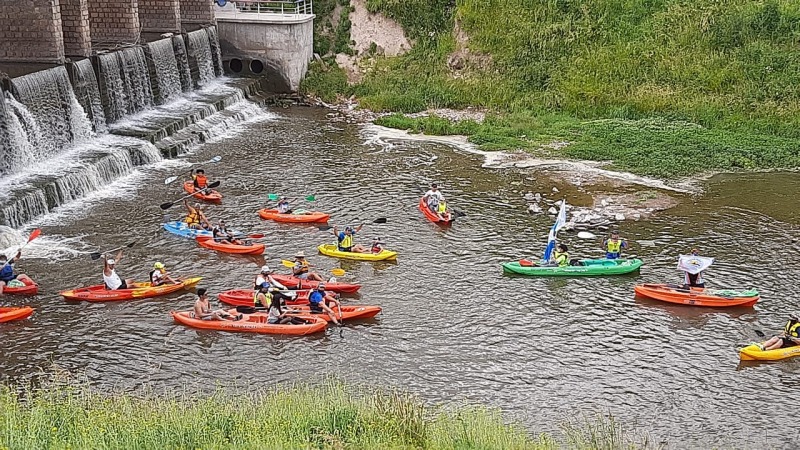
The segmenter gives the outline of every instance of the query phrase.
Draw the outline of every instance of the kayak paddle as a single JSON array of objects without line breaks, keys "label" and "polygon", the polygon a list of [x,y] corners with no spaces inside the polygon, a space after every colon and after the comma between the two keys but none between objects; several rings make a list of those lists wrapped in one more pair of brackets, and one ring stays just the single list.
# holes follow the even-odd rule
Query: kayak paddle
[{"label": "kayak paddle", "polygon": [[100,253],[101,252],[95,252],[90,254],[91,260],[95,260],[99,259],[102,255],[107,253],[111,253],[115,251],[121,250],[125,248],[129,248],[133,247],[136,243],[135,241],[120,247]]},{"label": "kayak paddle", "polygon": [[[269,194],[268,195],[268,199],[271,201],[278,201],[281,197],[277,194],[271,193]],[[316,200],[315,195],[311,194],[304,197],[304,200],[311,202]],[[294,198],[291,200],[295,200]]]},{"label": "kayak paddle", "polygon": [[220,185],[220,181],[215,181],[207,186],[207,187],[200,190],[196,192],[191,193],[184,196],[179,199],[172,202],[167,202],[160,205],[160,208],[163,210],[169,209],[171,207],[176,203],[180,201],[190,197],[197,193],[209,190],[217,187]]},{"label": "kayak paddle", "polygon": [[[207,161],[202,162],[190,163],[193,165],[219,162],[222,158],[220,155],[214,157]],[[169,184],[175,181],[179,176],[171,176],[165,180],[165,184]],[[191,170],[187,172],[182,172],[181,175],[185,173],[192,173],[190,172],[194,169]]]},{"label": "kayak paddle", "polygon": [[[20,248],[17,252],[18,253],[22,251],[31,241],[37,238],[41,234],[41,230],[37,228],[32,231],[27,240]],[[0,266],[0,269],[4,268],[7,264],[8,265],[11,260],[10,258],[3,266]]]},{"label": "kayak paddle", "polygon": [[578,233],[577,236],[582,239],[592,239],[596,238],[596,235],[592,234],[594,233],[583,231],[582,231]]},{"label": "kayak paddle", "polygon": [[[342,269],[338,268],[333,268],[335,269],[331,269],[331,273],[335,276],[342,276],[346,274],[346,271]],[[293,268],[294,267],[294,263],[290,261],[286,260],[281,260],[281,264],[285,267],[289,268]]]}]

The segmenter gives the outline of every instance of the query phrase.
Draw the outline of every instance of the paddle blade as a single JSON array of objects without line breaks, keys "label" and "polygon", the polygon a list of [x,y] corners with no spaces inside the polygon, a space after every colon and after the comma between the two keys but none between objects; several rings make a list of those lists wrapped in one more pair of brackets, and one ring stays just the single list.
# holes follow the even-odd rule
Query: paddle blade
[{"label": "paddle blade", "polygon": [[318,227],[318,229],[321,231],[327,231],[333,228],[333,226],[325,225],[323,225]]},{"label": "paddle blade", "polygon": [[125,248],[132,248],[135,244],[136,246],[136,242],[134,242],[136,241],[132,242],[128,244],[126,244]]},{"label": "paddle blade", "polygon": [[765,333],[764,333],[760,330],[754,330],[755,334],[762,338],[766,337]]},{"label": "paddle blade", "polygon": [[577,236],[582,239],[592,239],[596,238],[596,235],[592,234],[594,233],[583,231],[582,231],[578,233]]},{"label": "paddle blade", "polygon": [[309,195],[305,197],[305,200],[311,202],[316,200],[315,196],[313,195]]},{"label": "paddle blade", "polygon": [[208,161],[210,163],[214,163],[218,162],[222,160],[222,156],[217,155]]},{"label": "paddle blade", "polygon": [[90,258],[93,260],[95,260],[99,259],[102,255],[101,253],[95,252],[90,254]]},{"label": "paddle blade", "polygon": [[172,176],[168,178],[167,178],[164,183],[167,184],[169,184],[175,181],[178,177],[176,176]]},{"label": "paddle blade", "polygon": [[280,197],[276,194],[268,194],[268,199],[271,201],[277,201],[279,198]]},{"label": "paddle blade", "polygon": [[281,264],[285,267],[289,268],[293,268],[294,267],[294,263],[290,261],[286,260],[281,260]]},{"label": "paddle blade", "polygon": [[27,242],[30,242],[35,239],[41,234],[41,230],[37,228],[38,229],[33,230],[30,235]]},{"label": "paddle blade", "polygon": [[335,276],[341,276],[345,275],[346,271],[342,269],[338,268],[335,268],[331,270],[331,273]]},{"label": "paddle blade", "polygon": [[382,224],[387,223],[387,219],[385,218],[378,218],[374,220],[373,223],[378,224]]},{"label": "paddle blade", "polygon": [[216,181],[209,184],[206,189],[212,189],[217,187],[220,185],[220,181]]},{"label": "paddle blade", "polygon": [[172,202],[165,202],[167,203],[162,203],[160,206],[161,209],[164,210],[168,209],[173,206],[174,203]]}]

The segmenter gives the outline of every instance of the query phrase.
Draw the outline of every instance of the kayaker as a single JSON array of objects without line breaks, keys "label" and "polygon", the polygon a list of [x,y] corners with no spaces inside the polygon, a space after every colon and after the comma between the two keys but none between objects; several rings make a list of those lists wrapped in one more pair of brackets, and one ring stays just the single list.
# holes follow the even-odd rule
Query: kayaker
[{"label": "kayaker", "polygon": [[610,238],[603,241],[603,247],[606,252],[606,259],[616,259],[620,258],[622,249],[627,249],[627,241],[624,239],[620,239],[619,231],[612,231]]},{"label": "kayaker", "polygon": [[261,307],[265,308],[269,308],[273,298],[272,294],[270,292],[271,287],[268,282],[264,282],[260,284],[254,295],[254,307],[258,308]]},{"label": "kayaker", "polygon": [[783,334],[779,336],[774,336],[767,341],[760,345],[762,350],[772,350],[800,345],[800,320],[795,316],[790,318],[786,325],[785,325]]},{"label": "kayaker", "polygon": [[[193,182],[194,192],[197,192],[206,189],[208,186],[208,179],[205,174],[203,169],[200,169],[190,171]],[[213,190],[207,190],[205,193],[207,194],[213,192]]]},{"label": "kayaker", "polygon": [[292,323],[292,317],[287,315],[282,309],[280,301],[276,297],[272,297],[269,307],[268,312],[268,324],[288,324]]},{"label": "kayaker", "polygon": [[383,245],[384,243],[380,241],[380,238],[375,238],[372,243],[371,250],[371,252],[376,254],[382,252],[383,250]]},{"label": "kayaker", "polygon": [[295,263],[292,272],[294,276],[302,280],[325,281],[320,275],[309,271],[310,265],[305,257],[304,252],[297,252],[295,255]]},{"label": "kayaker", "polygon": [[[684,285],[688,287],[705,288],[704,278],[703,277],[704,271],[701,271],[696,274],[692,274],[687,271],[684,271]],[[691,256],[699,256],[699,251],[696,247],[691,250]]]},{"label": "kayaker", "polygon": [[183,222],[186,223],[187,227],[194,229],[212,230],[212,226],[202,211],[202,206],[200,203],[196,203],[194,207],[190,206],[187,200],[184,200],[184,205],[188,213]]},{"label": "kayaker", "polygon": [[338,250],[344,252],[365,253],[369,251],[362,246],[354,243],[353,239],[355,234],[363,228],[363,224],[359,224],[355,229],[349,226],[345,228],[343,232],[340,232],[336,226],[333,227],[333,232],[338,241]]},{"label": "kayaker", "polygon": [[281,196],[276,208],[277,209],[279,214],[292,214],[292,210],[288,201],[286,197],[282,196]]},{"label": "kayaker", "polygon": [[244,245],[242,241],[236,238],[234,234],[228,230],[226,224],[224,220],[220,220],[217,225],[212,230],[212,236],[215,242],[223,244]]},{"label": "kayaker", "polygon": [[447,205],[443,197],[442,198],[434,211],[438,216],[440,220],[444,221],[448,221],[448,216],[447,218],[448,212]]},{"label": "kayaker", "polygon": [[181,284],[181,282],[174,279],[167,272],[164,264],[160,262],[155,262],[153,268],[153,269],[150,273],[151,286],[160,286],[164,284],[168,281],[174,284]]},{"label": "kayaker", "polygon": [[438,207],[440,202],[444,202],[444,197],[441,191],[440,192],[436,183],[432,183],[429,190],[424,194],[423,198],[428,206],[434,213],[438,213]]},{"label": "kayaker", "polygon": [[318,314],[324,312],[328,314],[331,319],[336,325],[341,325],[334,312],[325,302],[325,283],[319,283],[316,289],[309,295],[309,304],[311,312]]},{"label": "kayaker", "polygon": [[121,279],[115,270],[116,264],[123,258],[123,251],[121,250],[117,253],[115,258],[108,258],[108,255],[104,255],[103,261],[104,261],[103,279],[105,285],[108,290],[133,289],[134,279]]},{"label": "kayaker", "polygon": [[197,291],[198,298],[194,305],[194,317],[205,321],[216,320],[232,320],[234,321],[241,320],[243,316],[241,314],[234,316],[231,315],[222,309],[212,310],[210,306],[207,294],[207,288],[199,288]]},{"label": "kayaker", "polygon": [[272,271],[268,265],[263,265],[260,272],[255,278],[254,290],[258,290],[261,285],[267,283],[274,289],[273,296],[278,297],[281,302],[284,303],[288,300],[294,298],[280,291],[286,291],[289,289],[280,283],[272,277],[273,269]]},{"label": "kayaker", "polygon": [[556,247],[555,251],[553,252],[552,263],[560,267],[565,267],[570,265],[570,261],[568,252],[568,248],[564,243],[559,243]]},{"label": "kayaker", "polygon": [[15,273],[13,266],[21,257],[21,251],[18,251],[16,255],[11,259],[9,261],[6,255],[0,255],[0,293],[1,295],[6,285],[13,280],[17,280],[25,284],[34,284],[33,280],[25,274],[19,274]]}]

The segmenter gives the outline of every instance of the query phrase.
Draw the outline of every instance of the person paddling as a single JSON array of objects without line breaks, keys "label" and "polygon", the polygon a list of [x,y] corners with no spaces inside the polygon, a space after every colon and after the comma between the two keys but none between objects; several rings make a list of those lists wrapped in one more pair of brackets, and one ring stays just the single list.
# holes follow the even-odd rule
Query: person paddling
[{"label": "person paddling", "polygon": [[325,302],[325,284],[320,282],[316,289],[309,295],[309,304],[311,312],[319,314],[324,312],[328,314],[331,319],[336,325],[341,325],[334,312]]},{"label": "person paddling", "polygon": [[203,169],[199,169],[195,170],[194,169],[190,172],[193,182],[194,192],[205,190],[203,193],[206,195],[216,192],[211,189],[207,189],[209,185],[208,180]]},{"label": "person paddling", "polygon": [[281,196],[277,205],[276,208],[277,209],[279,214],[292,214],[293,212],[292,210],[289,202],[285,196]]},{"label": "person paddling", "polygon": [[800,321],[797,316],[792,316],[785,326],[783,334],[779,336],[774,336],[759,346],[763,350],[772,350],[800,345]]},{"label": "person paddling", "polygon": [[242,241],[236,238],[233,233],[229,231],[224,220],[220,220],[217,225],[212,230],[212,237],[215,242],[223,244],[244,245]]},{"label": "person paddling", "polygon": [[184,205],[187,210],[187,215],[184,219],[184,223],[186,223],[187,227],[194,229],[198,229],[211,230],[212,228],[211,224],[203,212],[201,203],[195,203],[194,207],[190,206],[187,200],[184,200]]},{"label": "person paddling", "polygon": [[2,294],[4,289],[11,281],[16,280],[25,284],[34,284],[33,280],[25,274],[21,274],[15,273],[13,266],[21,257],[21,251],[18,251],[16,255],[9,260],[6,255],[0,255],[0,294]]},{"label": "person paddling", "polygon": [[294,276],[302,280],[325,281],[320,275],[310,271],[310,266],[309,262],[305,258],[304,252],[298,252],[295,256],[295,263],[292,269],[292,272]]},{"label": "person paddling", "polygon": [[168,281],[174,284],[181,284],[181,282],[176,280],[172,278],[166,270],[165,265],[160,262],[154,263],[153,269],[150,273],[150,277],[151,287],[160,286],[164,284]]},{"label": "person paddling", "polygon": [[438,188],[438,184],[432,183],[428,191],[424,194],[423,199],[432,212],[438,213],[439,206],[440,202],[444,202],[444,196]]},{"label": "person paddling", "polygon": [[123,257],[123,251],[119,250],[115,258],[109,258],[105,254],[103,259],[104,263],[103,279],[106,289],[110,290],[129,289],[134,289],[134,279],[121,279],[115,270],[116,265]]},{"label": "person paddling", "polygon": [[616,259],[620,258],[622,249],[627,249],[627,242],[625,239],[621,239],[618,231],[614,230],[611,234],[610,238],[603,241],[603,247],[606,252],[606,259]]},{"label": "person paddling", "polygon": [[241,320],[243,316],[240,314],[236,316],[232,316],[222,309],[212,310],[208,298],[206,288],[199,288],[197,291],[198,298],[195,302],[194,309],[194,317],[205,321],[218,320]]},{"label": "person paddling", "polygon": [[562,243],[558,243],[556,248],[553,252],[551,259],[547,265],[550,266],[566,267],[570,265],[570,261],[568,251],[568,247]]},{"label": "person paddling", "polygon": [[339,251],[345,252],[364,253],[369,251],[362,246],[354,243],[354,235],[363,228],[363,224],[359,224],[355,229],[349,226],[345,228],[343,232],[339,232],[339,230],[335,225],[333,228],[333,233],[337,238]]}]

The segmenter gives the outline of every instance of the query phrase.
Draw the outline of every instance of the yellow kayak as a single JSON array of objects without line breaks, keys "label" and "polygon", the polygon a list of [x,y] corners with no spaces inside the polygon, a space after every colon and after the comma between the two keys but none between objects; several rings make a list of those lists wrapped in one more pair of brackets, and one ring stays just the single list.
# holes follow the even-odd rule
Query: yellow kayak
[{"label": "yellow kayak", "polygon": [[739,349],[740,360],[754,360],[773,361],[780,360],[796,356],[800,356],[800,346],[794,346],[771,350],[762,350],[756,343]]},{"label": "yellow kayak", "polygon": [[366,261],[375,261],[396,260],[397,256],[397,252],[385,250],[383,250],[379,253],[370,253],[372,252],[365,253],[347,252],[339,251],[337,245],[333,244],[323,244],[318,247],[319,252],[324,255],[339,258]]}]

